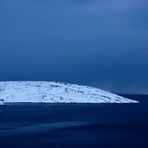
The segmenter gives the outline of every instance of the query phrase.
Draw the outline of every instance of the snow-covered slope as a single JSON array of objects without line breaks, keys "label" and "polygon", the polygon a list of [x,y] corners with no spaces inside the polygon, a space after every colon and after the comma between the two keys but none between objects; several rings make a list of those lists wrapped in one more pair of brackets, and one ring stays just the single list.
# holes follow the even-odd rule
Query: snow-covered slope
[{"label": "snow-covered slope", "polygon": [[0,106],[5,105],[4,101],[2,100],[0,100]]},{"label": "snow-covered slope", "polygon": [[95,88],[71,84],[60,83],[56,82],[32,81],[8,81],[4,82],[0,82],[0,99],[4,99],[5,102],[34,102],[55,103],[139,103],[136,101],[132,100],[113,94],[109,92],[105,91]]}]

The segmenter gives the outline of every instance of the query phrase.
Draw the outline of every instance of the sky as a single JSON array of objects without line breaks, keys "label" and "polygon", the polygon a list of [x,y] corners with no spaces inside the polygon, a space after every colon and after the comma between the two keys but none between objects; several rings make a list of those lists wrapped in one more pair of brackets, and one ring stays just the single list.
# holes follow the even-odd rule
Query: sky
[{"label": "sky", "polygon": [[148,94],[148,0],[20,0],[0,0],[0,81],[33,80],[41,80],[66,82],[92,86],[118,93],[127,93]]}]

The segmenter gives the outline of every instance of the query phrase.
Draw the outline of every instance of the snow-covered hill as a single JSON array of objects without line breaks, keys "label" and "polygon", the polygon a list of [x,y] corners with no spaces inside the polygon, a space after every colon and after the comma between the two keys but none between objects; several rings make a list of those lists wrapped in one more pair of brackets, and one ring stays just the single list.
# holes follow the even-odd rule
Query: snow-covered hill
[{"label": "snow-covered hill", "polygon": [[77,85],[73,84],[68,84],[55,82],[37,81],[8,81],[4,82],[0,82],[0,99],[4,99],[5,102],[33,102],[54,103],[137,103],[139,102],[129,99],[113,94],[109,92],[105,91],[95,88],[84,86]]},{"label": "snow-covered hill", "polygon": [[0,106],[5,105],[4,100],[0,99]]}]

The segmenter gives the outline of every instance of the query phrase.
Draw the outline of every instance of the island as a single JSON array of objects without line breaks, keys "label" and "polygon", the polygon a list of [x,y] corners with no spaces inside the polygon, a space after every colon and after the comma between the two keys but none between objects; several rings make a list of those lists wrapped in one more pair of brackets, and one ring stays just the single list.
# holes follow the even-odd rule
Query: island
[{"label": "island", "polygon": [[0,84],[0,105],[3,105],[5,101],[5,103],[11,102],[13,103],[18,102],[41,103],[138,103],[140,102],[131,99],[125,98],[121,96],[96,88],[85,86],[73,84],[57,82],[39,81],[1,81]]}]

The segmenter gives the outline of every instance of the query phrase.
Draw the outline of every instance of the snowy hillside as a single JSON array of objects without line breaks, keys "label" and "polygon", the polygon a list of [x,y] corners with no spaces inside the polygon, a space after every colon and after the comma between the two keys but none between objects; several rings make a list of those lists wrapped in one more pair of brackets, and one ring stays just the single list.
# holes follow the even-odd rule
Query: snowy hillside
[{"label": "snowy hillside", "polygon": [[4,100],[1,100],[0,98],[0,106],[3,105],[5,105]]},{"label": "snowy hillside", "polygon": [[137,103],[137,101],[132,100],[122,97],[119,96],[99,89],[90,87],[77,85],[54,82],[32,81],[9,81],[7,82],[0,82],[0,99],[4,99],[5,102],[34,102],[55,103]]}]

